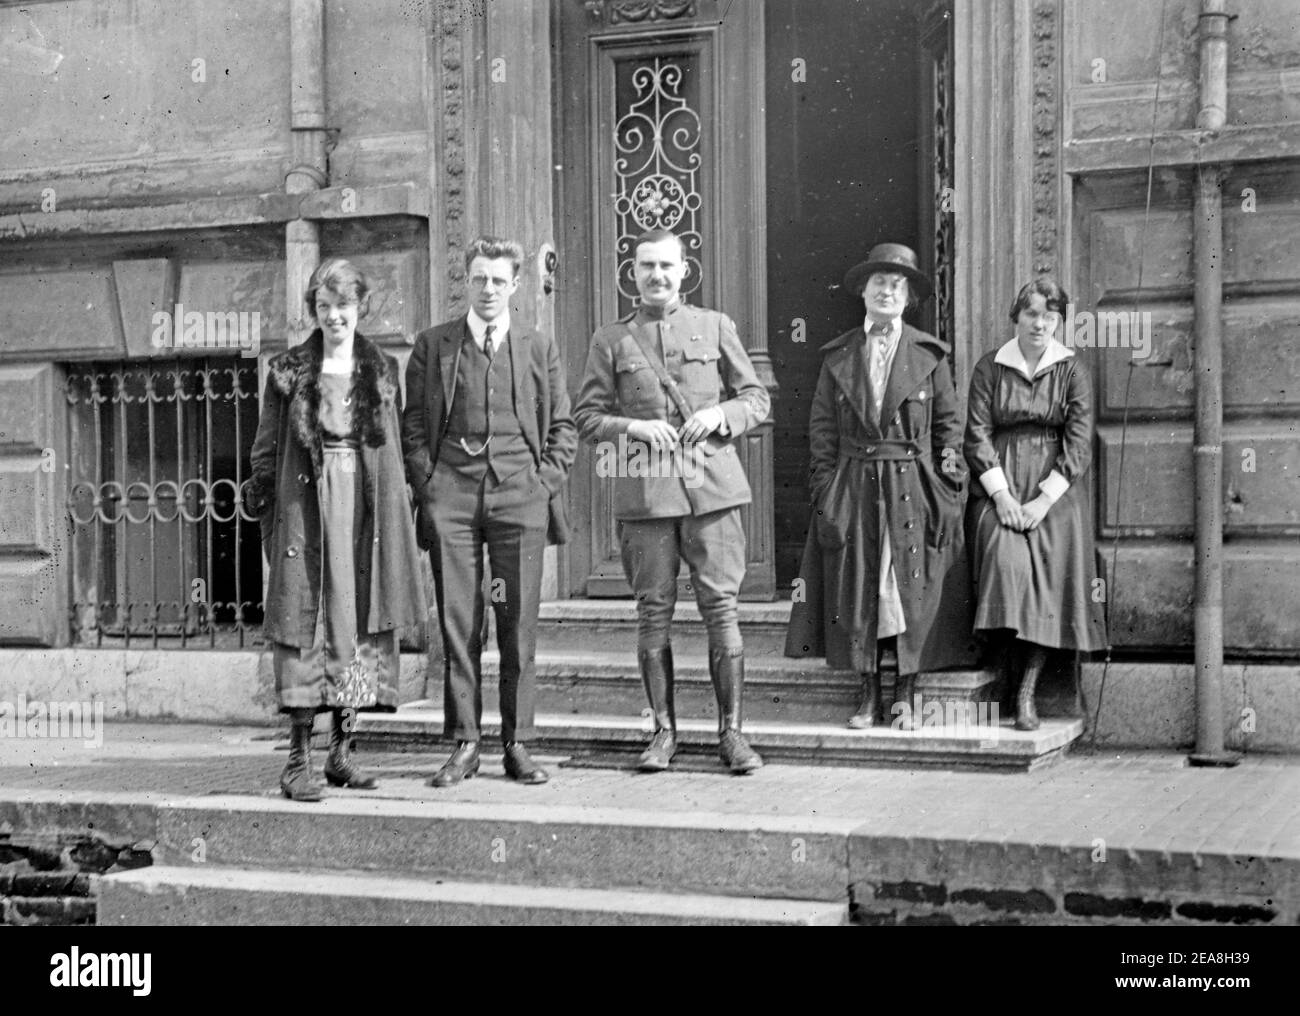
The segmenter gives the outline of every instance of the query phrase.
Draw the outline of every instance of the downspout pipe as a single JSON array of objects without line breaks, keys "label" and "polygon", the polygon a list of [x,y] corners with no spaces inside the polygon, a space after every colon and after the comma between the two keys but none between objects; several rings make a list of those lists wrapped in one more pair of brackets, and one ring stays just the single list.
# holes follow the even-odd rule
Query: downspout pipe
[{"label": "downspout pipe", "polygon": [[[1223,704],[1223,462],[1222,439],[1223,409],[1222,358],[1223,234],[1222,170],[1218,164],[1196,166],[1193,229],[1195,352],[1195,588],[1194,629],[1196,746],[1188,761],[1193,765],[1220,766],[1237,764],[1239,757],[1225,750]],[[1199,28],[1200,61],[1198,130],[1215,133],[1226,124],[1227,50],[1225,0],[1202,0]]]},{"label": "downspout pipe", "polygon": [[[325,74],[324,0],[291,0],[290,17],[291,74],[291,167],[285,175],[285,191],[289,194],[306,194],[329,186],[327,152],[329,130],[326,125]],[[303,297],[311,274],[320,262],[320,225],[315,220],[295,219],[286,224],[286,316],[288,345],[292,346],[306,340],[314,325],[304,306]]]}]

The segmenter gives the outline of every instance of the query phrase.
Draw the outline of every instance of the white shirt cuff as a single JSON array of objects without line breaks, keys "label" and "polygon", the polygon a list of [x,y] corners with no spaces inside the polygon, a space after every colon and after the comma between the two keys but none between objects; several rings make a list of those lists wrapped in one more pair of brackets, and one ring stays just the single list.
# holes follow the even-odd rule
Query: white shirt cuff
[{"label": "white shirt cuff", "polygon": [[1054,504],[1068,489],[1070,484],[1058,471],[1052,470],[1047,478],[1040,482],[1039,487],[1040,492],[1050,500]]},{"label": "white shirt cuff", "polygon": [[1009,484],[1001,467],[996,466],[981,474],[979,479],[986,493],[990,497],[1001,491],[1009,489]]}]

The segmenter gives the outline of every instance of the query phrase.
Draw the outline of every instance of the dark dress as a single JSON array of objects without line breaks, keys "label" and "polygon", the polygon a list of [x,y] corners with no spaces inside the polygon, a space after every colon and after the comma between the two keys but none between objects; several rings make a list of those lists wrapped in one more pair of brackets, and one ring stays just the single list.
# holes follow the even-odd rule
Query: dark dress
[{"label": "dark dress", "polygon": [[[1098,579],[1094,548],[1090,473],[1093,414],[1091,388],[1086,370],[1075,355],[1040,368],[1031,383],[1017,368],[996,361],[1001,349],[983,356],[972,372],[964,448],[972,479],[967,512],[968,542],[977,597],[975,630],[1011,629],[1017,637],[1042,646],[1088,652],[1105,648],[1104,590]],[[979,478],[1000,465],[1013,495],[1022,504],[1037,496],[1040,483],[1055,469],[1070,485],[1035,529],[1022,533],[1002,526]]]}]

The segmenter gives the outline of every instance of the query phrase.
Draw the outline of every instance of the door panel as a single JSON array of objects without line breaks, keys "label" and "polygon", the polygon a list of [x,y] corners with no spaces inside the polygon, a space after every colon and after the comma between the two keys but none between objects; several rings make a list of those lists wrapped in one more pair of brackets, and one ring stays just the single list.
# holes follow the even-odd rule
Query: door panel
[{"label": "door panel", "polygon": [[[565,332],[570,390],[580,387],[589,336],[600,326],[632,311],[636,293],[632,272],[635,236],[653,227],[673,228],[687,244],[688,272],[682,292],[688,303],[723,311],[733,318],[762,378],[770,380],[764,305],[764,187],[762,119],[762,4],[735,5],[724,22],[717,2],[686,3],[566,0],[558,6],[556,135],[560,140],[558,204],[564,211],[556,231],[560,260],[557,291],[560,328]],[[566,550],[569,595],[630,596],[621,568],[609,481],[595,477],[593,448],[583,445],[571,476],[575,532]],[[747,536],[748,571],[741,595],[770,600],[774,590],[770,421],[738,442],[754,494],[754,505],[742,514]]]}]

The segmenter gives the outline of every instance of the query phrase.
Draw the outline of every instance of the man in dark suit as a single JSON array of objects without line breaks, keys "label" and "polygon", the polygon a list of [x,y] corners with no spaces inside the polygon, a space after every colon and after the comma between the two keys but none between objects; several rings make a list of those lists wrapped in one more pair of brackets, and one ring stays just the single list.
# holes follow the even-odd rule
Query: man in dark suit
[{"label": "man in dark suit", "polygon": [[471,307],[467,314],[419,333],[406,370],[406,404],[402,425],[406,475],[420,499],[418,534],[421,546],[430,550],[445,654],[445,734],[459,745],[429,785],[447,787],[478,773],[482,706],[481,661],[484,609],[484,543],[487,547],[500,657],[500,705],[505,773],[521,783],[545,783],[549,775],[531,759],[525,744],[535,738],[535,645],[544,549],[548,540],[561,543],[566,535],[562,487],[576,450],[576,434],[555,341],[511,321],[508,301],[517,288],[523,249],[513,241],[481,236],[465,254]]},{"label": "man in dark suit", "polygon": [[688,306],[678,298],[686,270],[684,245],[674,233],[659,229],[637,238],[633,268],[641,304],[633,314],[595,332],[574,417],[584,437],[597,442],[597,473],[613,476],[613,511],[618,522],[623,566],[638,603],[638,666],[655,719],[656,733],[639,761],[642,771],[666,770],[676,749],[673,664],[670,635],[680,559],[686,560],[709,641],[709,668],[719,708],[720,757],[735,774],[749,773],[763,764],[741,734],[744,661],[736,600],[745,571],[745,542],[739,509],[752,498],[734,440],[766,419],[771,404],[730,319],[722,313]]}]

